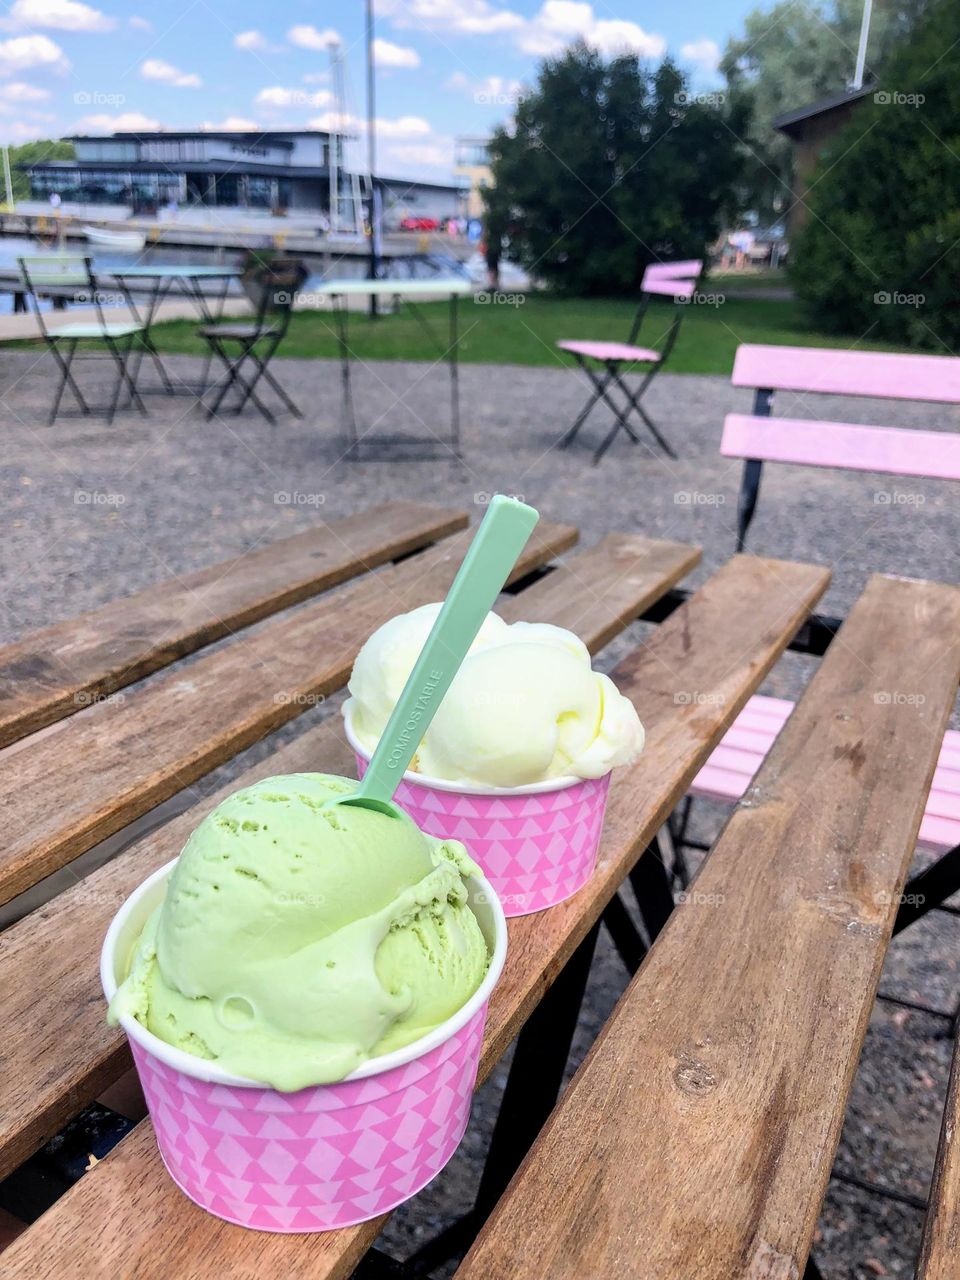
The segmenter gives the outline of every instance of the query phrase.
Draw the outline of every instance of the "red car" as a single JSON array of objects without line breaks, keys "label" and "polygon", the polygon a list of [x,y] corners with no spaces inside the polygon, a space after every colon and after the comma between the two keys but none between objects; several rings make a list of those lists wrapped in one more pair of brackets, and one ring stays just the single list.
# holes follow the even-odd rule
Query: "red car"
[{"label": "red car", "polygon": [[413,217],[409,216],[402,219],[399,225],[399,229],[403,231],[428,232],[434,232],[440,230],[441,224],[438,219],[427,217]]}]

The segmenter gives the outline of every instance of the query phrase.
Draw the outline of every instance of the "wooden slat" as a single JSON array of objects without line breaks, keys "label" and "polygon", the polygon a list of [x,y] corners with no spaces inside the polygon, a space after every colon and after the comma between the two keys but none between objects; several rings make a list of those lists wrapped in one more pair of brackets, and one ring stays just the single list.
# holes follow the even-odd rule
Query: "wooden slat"
[{"label": "wooden slat", "polygon": [[204,570],[162,582],[76,618],[48,627],[0,649],[0,748],[63,717],[224,636],[466,526],[466,515],[427,505],[397,502],[341,519],[255,549]]},{"label": "wooden slat", "polygon": [[753,344],[743,344],[737,350],[732,378],[733,386],[830,394],[951,403],[960,403],[960,359],[955,357],[839,350]]},{"label": "wooden slat", "polygon": [[589,549],[560,563],[556,569],[515,597],[503,599],[497,610],[507,621],[565,619],[562,624],[580,635],[594,654],[692,570],[701,560],[700,548],[674,542],[650,539],[639,535],[611,534]]},{"label": "wooden slat", "polygon": [[[217,652],[201,656],[186,669],[158,675],[143,688],[92,707],[0,752],[0,813],[5,834],[0,856],[0,902],[9,899],[291,718],[345,682],[359,646],[374,629],[395,613],[444,596],[472,536],[467,530],[395,566],[384,569],[281,618],[272,619]],[[541,522],[520,558],[513,576],[518,578],[569,547],[577,537],[574,527]]]},{"label": "wooden slat", "polygon": [[874,576],[830,649],[751,788],[626,994],[462,1267],[462,1280],[557,1280],[590,1274],[647,1280],[787,1280],[803,1273],[898,903],[960,673],[960,589]]},{"label": "wooden slat", "polygon": [[[354,757],[341,749],[339,716],[334,724],[303,736],[143,840],[81,883],[0,936],[0,1024],[11,1029],[0,1041],[0,1178],[23,1160],[114,1078],[128,1058],[122,1038],[105,1028],[98,990],[96,953],[112,913],[150,870],[175,856],[200,818],[237,787],[278,772],[294,772],[322,767],[354,775]],[[663,594],[700,560],[698,547],[625,535],[610,535],[594,547],[576,555],[528,589],[502,600],[498,611],[507,618],[552,622],[576,630],[593,651]]]},{"label": "wooden slat", "polygon": [[960,1273],[960,1038],[956,1043],[930,1195],[916,1280],[955,1280]]},{"label": "wooden slat", "polygon": [[960,434],[955,432],[914,430],[805,419],[792,419],[730,414],[725,419],[720,450],[723,456],[774,462],[885,473],[902,476],[960,480]]},{"label": "wooden slat", "polygon": [[[647,747],[641,759],[614,781],[597,872],[589,884],[569,901],[543,913],[511,920],[506,969],[492,999],[479,1076],[485,1079],[516,1032],[597,918],[643,847],[684,792],[694,773],[788,642],[829,582],[829,572],[814,567],[736,556],[613,672],[618,684],[636,703],[647,728]],[[97,1256],[117,1273],[150,1280],[216,1259],[217,1276],[228,1278],[270,1274],[325,1280],[347,1277],[385,1219],[317,1237],[252,1235],[204,1214],[180,1196],[162,1168],[148,1121],[143,1123],[3,1256],[36,1277],[56,1276],[65,1263]],[[93,927],[90,907],[74,907],[84,924],[76,943],[86,949],[76,968],[86,972],[85,987],[68,1001],[69,1010],[97,998],[91,957],[105,923],[121,897],[170,851],[153,850],[110,894]],[[349,756],[338,738],[336,747],[317,749],[316,767],[349,768]],[[90,877],[105,890],[119,861]],[[112,1032],[88,1025],[88,1035],[108,1043]],[[697,701],[676,699],[680,691],[701,694]],[[62,898],[77,898],[82,885]],[[0,1117],[13,1109],[2,1105]]]}]

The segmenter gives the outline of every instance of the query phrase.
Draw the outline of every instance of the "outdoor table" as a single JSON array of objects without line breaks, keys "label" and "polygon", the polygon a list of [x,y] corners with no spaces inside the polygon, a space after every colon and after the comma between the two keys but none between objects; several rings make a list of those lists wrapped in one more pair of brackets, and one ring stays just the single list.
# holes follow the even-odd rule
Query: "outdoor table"
[{"label": "outdoor table", "polygon": [[[161,385],[153,389],[169,395],[182,394],[201,397],[207,390],[212,354],[207,352],[199,384],[193,384],[171,379],[152,341],[150,334],[159,306],[172,295],[187,298],[194,305],[202,325],[217,323],[222,317],[231,282],[242,276],[242,268],[225,265],[194,265],[174,264],[134,265],[110,271],[127,295],[129,307],[137,321],[144,325],[143,344],[157,370]],[[148,300],[142,310],[135,303],[130,282],[143,281]],[[207,281],[221,286],[209,294],[203,286]]]},{"label": "outdoor table", "polygon": [[[461,278],[427,280],[326,280],[313,290],[319,297],[330,297],[336,317],[341,371],[341,425],[347,444],[346,456],[352,460],[385,460],[394,448],[429,447],[429,453],[405,456],[453,457],[461,461],[458,359],[460,342],[458,309],[459,299],[474,292],[473,283]],[[450,385],[450,420],[449,435],[446,439],[423,422],[428,434],[375,433],[358,429],[354,406],[351,372],[352,361],[356,358],[349,345],[348,320],[349,299],[390,296],[398,303],[404,303],[418,322],[437,352],[438,359],[448,365]],[[447,338],[437,332],[417,305],[418,301],[446,294],[450,299]]]},{"label": "outdoor table", "polygon": [[[488,1220],[461,1271],[466,1276],[780,1277],[802,1273],[904,873],[960,672],[960,590],[873,578],[683,905],[675,911],[657,833],[739,711],[801,629],[830,580],[827,568],[735,555],[676,607],[676,584],[699,563],[697,547],[621,533],[556,561],[577,542],[577,529],[543,520],[525,549],[499,607],[502,616],[572,627],[596,653],[641,615],[661,625],[611,673],[647,725],[645,752],[614,779],[596,874],[581,891],[553,909],[510,920],[507,966],[491,1000],[478,1084],[520,1033],[480,1192],[458,1227],[467,1243]],[[443,597],[470,541],[464,514],[400,502],[343,519],[48,628],[0,651],[0,782],[6,836],[0,854],[0,902],[10,902],[274,729],[343,687],[362,641],[392,614]],[[97,970],[100,941],[119,904],[149,874],[177,854],[195,824],[232,790],[271,774],[311,770],[354,773],[338,717],[333,715],[148,834],[0,934],[0,999],[6,1060],[0,1076],[0,1176],[7,1176],[131,1066],[124,1035],[106,1026]],[[141,1121],[2,1255],[5,1274],[37,1277],[70,1275],[347,1277],[369,1250],[386,1218],[315,1236],[251,1233],[203,1212],[180,1193],[163,1169],[149,1120]],[[624,947],[629,924],[618,890],[628,876],[637,892],[645,936],[636,935],[636,962],[662,928],[660,938],[549,1124],[601,922]],[[922,692],[923,702],[876,698],[888,689]],[[193,652],[183,668],[161,669]]]}]

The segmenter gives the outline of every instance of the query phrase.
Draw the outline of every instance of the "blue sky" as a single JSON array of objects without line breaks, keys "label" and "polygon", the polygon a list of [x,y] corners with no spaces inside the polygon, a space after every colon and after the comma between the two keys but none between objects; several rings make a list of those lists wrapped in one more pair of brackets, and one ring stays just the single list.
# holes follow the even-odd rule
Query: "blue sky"
[{"label": "blue sky", "polygon": [[[345,60],[349,106],[358,117],[364,115],[363,0],[288,0],[272,6],[260,0],[101,0],[11,0],[0,18],[0,139],[15,142],[82,131],[96,133],[122,129],[225,127],[242,128],[329,127],[331,120],[330,41],[338,41]],[[385,174],[449,177],[454,136],[483,134],[505,117],[542,56],[559,50],[579,35],[608,53],[626,45],[652,58],[671,51],[701,87],[716,83],[716,57],[757,0],[687,0],[681,4],[646,0],[377,0],[377,105],[380,169]]]}]

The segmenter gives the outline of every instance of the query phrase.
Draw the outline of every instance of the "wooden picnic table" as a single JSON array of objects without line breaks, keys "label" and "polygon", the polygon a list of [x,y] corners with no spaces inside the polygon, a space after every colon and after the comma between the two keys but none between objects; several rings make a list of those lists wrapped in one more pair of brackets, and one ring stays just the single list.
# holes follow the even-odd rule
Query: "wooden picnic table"
[{"label": "wooden picnic table", "polygon": [[[960,672],[960,590],[928,584],[873,578],[682,906],[674,912],[656,835],[736,716],[807,619],[830,580],[826,568],[740,555],[728,561],[672,612],[663,603],[700,558],[697,547],[620,533],[557,560],[578,541],[574,527],[541,521],[499,609],[508,620],[548,621],[575,629],[595,653],[644,612],[666,619],[612,671],[648,727],[645,753],[614,779],[597,871],[585,889],[552,910],[510,920],[507,966],[491,1001],[478,1084],[520,1032],[505,1101],[510,1127],[477,1208],[501,1199],[459,1272],[466,1277],[798,1277],[803,1270],[891,925]],[[361,642],[390,615],[443,596],[469,540],[461,513],[402,503],[325,526],[27,638],[0,654],[1,802],[7,837],[0,855],[0,899],[14,898],[343,685]],[[131,1067],[124,1036],[106,1025],[96,961],[107,923],[134,886],[178,852],[192,827],[231,790],[273,773],[354,768],[336,713],[215,789],[198,788],[193,805],[0,934],[0,1177],[12,1172]],[[319,1236],[250,1233],[202,1212],[179,1192],[162,1168],[149,1120],[142,1121],[0,1256],[4,1276],[348,1277],[376,1239],[385,1218]],[[625,925],[617,889],[631,876],[648,934],[662,933],[508,1190],[505,1184],[554,1103],[589,962],[601,920],[615,933]],[[957,1236],[956,1206],[929,1229],[931,1251]],[[946,1142],[940,1184],[958,1183],[952,1143]],[[160,670],[215,640],[224,642],[167,671]],[[889,690],[921,694],[924,701],[877,698]],[[538,1055],[537,1096],[524,1062]],[[542,1037],[551,1028],[559,1054]]]}]

